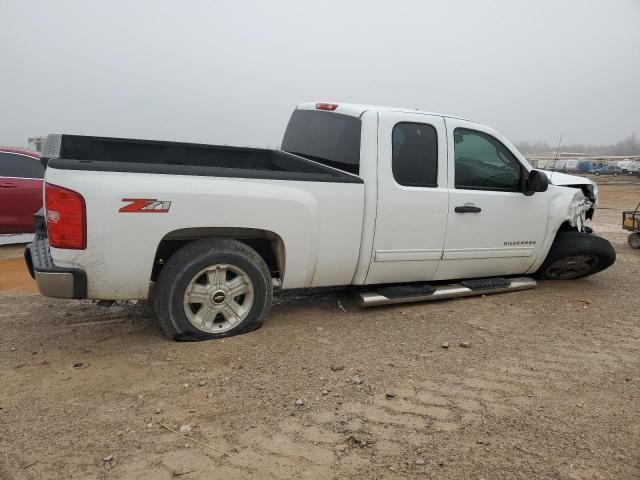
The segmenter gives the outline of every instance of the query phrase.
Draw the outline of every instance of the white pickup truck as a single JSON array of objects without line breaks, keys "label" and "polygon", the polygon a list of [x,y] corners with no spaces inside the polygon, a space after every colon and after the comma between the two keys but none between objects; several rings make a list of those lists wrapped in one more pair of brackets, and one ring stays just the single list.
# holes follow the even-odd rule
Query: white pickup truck
[{"label": "white pickup truck", "polygon": [[615,262],[615,252],[609,242],[594,235],[584,222],[592,217],[597,201],[597,186],[589,179],[535,170],[507,139],[489,127],[461,118],[412,110],[351,104],[303,103],[294,110],[279,150],[68,135],[49,135],[42,155],[46,168],[44,192],[46,224],[39,222],[36,240],[28,246],[24,256],[43,296],[114,300],[151,299],[162,332],[177,340],[196,340],[233,335],[260,327],[270,305],[274,285],[287,289],[349,285],[361,286],[360,300],[363,305],[434,299],[526,288],[536,284],[531,278],[513,278],[521,274],[551,279],[570,279],[597,273]]}]

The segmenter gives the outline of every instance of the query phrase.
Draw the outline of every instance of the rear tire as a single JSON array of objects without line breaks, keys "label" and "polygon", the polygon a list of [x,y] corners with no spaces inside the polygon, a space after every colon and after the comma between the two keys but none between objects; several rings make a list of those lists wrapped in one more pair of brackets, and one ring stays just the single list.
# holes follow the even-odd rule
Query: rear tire
[{"label": "rear tire", "polygon": [[574,232],[560,232],[556,237],[547,257],[535,276],[541,279],[567,280],[580,278],[595,274],[609,267],[615,262],[616,254],[614,249],[610,242],[603,238],[588,233]]},{"label": "rear tire", "polygon": [[260,328],[271,305],[273,288],[269,269],[257,252],[239,241],[228,239],[203,239],[191,242],[180,249],[171,256],[159,274],[155,288],[153,302],[157,324],[165,335],[177,341],[196,341],[227,337],[244,333]]}]

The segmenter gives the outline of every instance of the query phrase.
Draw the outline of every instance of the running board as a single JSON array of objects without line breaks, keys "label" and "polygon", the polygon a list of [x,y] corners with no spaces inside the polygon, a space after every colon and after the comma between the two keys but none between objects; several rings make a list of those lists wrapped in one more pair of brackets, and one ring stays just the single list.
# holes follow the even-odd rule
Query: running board
[{"label": "running board", "polygon": [[530,289],[536,287],[537,283],[534,279],[527,277],[519,277],[510,279],[500,278],[475,279],[453,284],[436,286],[426,285],[398,286],[384,287],[377,291],[360,292],[357,296],[358,303],[364,307],[413,302],[430,301],[498,293]]}]

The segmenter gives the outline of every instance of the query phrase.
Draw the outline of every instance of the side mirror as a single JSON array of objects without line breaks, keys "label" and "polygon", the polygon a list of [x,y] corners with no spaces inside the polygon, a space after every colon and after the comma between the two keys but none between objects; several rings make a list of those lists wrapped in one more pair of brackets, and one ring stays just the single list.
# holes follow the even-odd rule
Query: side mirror
[{"label": "side mirror", "polygon": [[549,181],[548,176],[544,173],[538,170],[531,170],[526,181],[525,190],[525,195],[532,195],[536,192],[543,192],[548,189]]}]

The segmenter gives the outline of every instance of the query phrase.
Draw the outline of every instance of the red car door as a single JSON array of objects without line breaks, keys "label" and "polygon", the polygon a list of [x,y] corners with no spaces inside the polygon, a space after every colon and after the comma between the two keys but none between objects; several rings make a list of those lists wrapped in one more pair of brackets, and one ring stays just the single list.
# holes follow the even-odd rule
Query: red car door
[{"label": "red car door", "polygon": [[42,181],[44,170],[37,158],[17,153],[0,151],[0,234],[15,233],[29,233],[34,231],[33,222],[33,215],[42,207]]}]

